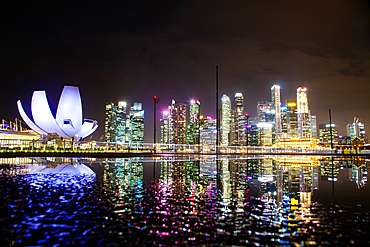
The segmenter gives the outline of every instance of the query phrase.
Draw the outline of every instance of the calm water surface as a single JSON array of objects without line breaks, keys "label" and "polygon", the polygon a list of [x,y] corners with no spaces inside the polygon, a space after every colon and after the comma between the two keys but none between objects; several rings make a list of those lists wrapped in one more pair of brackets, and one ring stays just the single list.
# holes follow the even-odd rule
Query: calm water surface
[{"label": "calm water surface", "polygon": [[320,246],[334,245],[355,246],[370,244],[370,194],[367,179],[370,161],[363,158],[327,158],[321,157],[262,156],[258,157],[177,157],[114,159],[97,160],[56,158],[50,159],[1,159],[0,189],[1,197],[0,211],[0,245],[5,246],[138,246],[170,246],[174,245],[221,246],[303,246],[307,245]]}]

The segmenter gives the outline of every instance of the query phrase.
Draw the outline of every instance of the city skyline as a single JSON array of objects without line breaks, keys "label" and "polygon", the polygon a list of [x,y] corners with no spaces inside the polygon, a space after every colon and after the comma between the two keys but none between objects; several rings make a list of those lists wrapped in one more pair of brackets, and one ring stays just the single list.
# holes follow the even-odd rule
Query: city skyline
[{"label": "city skyline", "polygon": [[278,1],[258,3],[245,1],[236,1],[232,4],[214,1],[159,3],[138,1],[134,3],[108,4],[101,5],[89,3],[57,4],[39,5],[32,3],[21,5],[9,3],[4,7],[2,44],[4,48],[1,52],[0,60],[2,71],[0,78],[3,83],[0,116],[6,120],[20,118],[15,101],[22,99],[28,104],[33,90],[45,89],[53,100],[58,98],[63,85],[77,85],[80,89],[85,116],[98,120],[100,125],[93,139],[97,139],[104,133],[105,101],[110,100],[115,101],[142,102],[145,110],[145,138],[147,142],[153,141],[153,96],[157,95],[160,100],[157,106],[157,119],[172,99],[186,103],[196,98],[202,103],[201,114],[215,116],[215,66],[219,66],[219,99],[225,94],[232,96],[239,91],[244,97],[244,111],[256,117],[256,102],[271,99],[271,85],[279,85],[281,89],[280,95],[282,106],[285,100],[294,99],[297,87],[307,87],[310,110],[317,118],[317,124],[329,122],[328,109],[332,110],[332,122],[337,124],[339,134],[346,135],[346,125],[352,123],[354,117],[360,117],[366,128],[370,121],[369,97],[370,85],[369,3],[365,1],[302,1],[298,2]]}]

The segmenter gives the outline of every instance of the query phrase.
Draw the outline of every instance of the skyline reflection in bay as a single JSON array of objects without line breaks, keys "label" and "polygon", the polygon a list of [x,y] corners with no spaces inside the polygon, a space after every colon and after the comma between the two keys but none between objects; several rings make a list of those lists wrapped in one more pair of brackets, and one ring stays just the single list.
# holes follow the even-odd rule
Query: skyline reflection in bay
[{"label": "skyline reflection in bay", "polygon": [[[216,244],[233,245],[321,245],[340,244],[344,245],[369,243],[369,189],[367,183],[368,159],[355,157],[351,158],[284,156],[229,157],[225,156],[185,156],[175,157],[104,159],[69,159],[65,158],[2,160],[2,195],[6,200],[2,215],[2,230],[18,233],[0,239],[6,243],[27,240],[29,244],[53,245],[57,242],[66,245],[97,243],[104,245],[125,244],[136,245],[211,245]],[[5,184],[13,184],[14,193],[5,190]],[[65,215],[67,223],[63,225],[53,224],[62,220]],[[34,197],[44,202],[34,205]],[[44,209],[44,205],[53,205],[53,209]],[[67,166],[73,173],[62,172]],[[39,184],[36,189],[26,184]],[[63,181],[61,189],[56,181]],[[20,219],[14,223],[9,219]],[[25,210],[31,206],[34,210]]]}]

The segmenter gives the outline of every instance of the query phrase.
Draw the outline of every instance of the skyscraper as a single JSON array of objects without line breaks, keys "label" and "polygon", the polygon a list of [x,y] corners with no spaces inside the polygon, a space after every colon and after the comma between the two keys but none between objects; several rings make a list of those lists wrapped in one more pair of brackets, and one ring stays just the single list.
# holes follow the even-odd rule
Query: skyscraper
[{"label": "skyscraper", "polygon": [[242,93],[236,93],[235,96],[235,113],[236,117],[239,117],[243,115],[244,110],[243,105],[243,101],[244,97],[243,97]]},{"label": "skyscraper", "polygon": [[169,144],[169,111],[163,111],[163,115],[161,119],[160,120],[160,143],[167,144]]},{"label": "skyscraper", "polygon": [[190,102],[189,117],[189,121],[186,126],[186,143],[189,144],[199,144],[199,127],[200,121],[199,123],[200,111],[200,104],[199,100],[191,100]]},{"label": "skyscraper", "polygon": [[224,93],[221,99],[221,120],[222,118],[221,125],[221,141],[222,145],[230,145],[230,135],[232,118],[231,103],[230,98],[225,94]]},{"label": "skyscraper", "polygon": [[199,118],[200,112],[200,101],[198,100],[191,100],[190,103],[189,111],[190,113],[189,118],[189,122],[194,122]]},{"label": "skyscraper", "polygon": [[241,145],[239,146],[245,145],[246,139],[246,117],[244,114],[243,100],[244,98],[242,94],[243,93],[236,93],[235,96],[235,134],[236,140],[235,145]]},{"label": "skyscraper", "polygon": [[116,122],[116,115],[114,103],[110,101],[108,101],[106,102],[105,119],[105,140],[108,142],[115,142],[116,138],[115,136]]},{"label": "skyscraper", "polygon": [[271,87],[271,97],[272,99],[271,106],[272,109],[275,113],[274,121],[275,123],[276,139],[280,139],[282,132],[281,113],[281,109],[280,90],[280,86],[276,85],[275,85]]},{"label": "skyscraper", "polygon": [[286,101],[287,111],[287,137],[289,138],[298,137],[298,124],[297,105],[297,101],[295,100],[288,100]]},{"label": "skyscraper", "polygon": [[126,107],[127,103],[122,101],[119,101],[117,106],[116,109],[116,141],[119,142],[126,142],[126,137],[127,133],[126,128],[126,117],[127,111]]},{"label": "skyscraper", "polygon": [[144,130],[144,110],[142,110],[142,103],[133,103],[130,108],[129,115],[127,112],[127,102],[119,101],[117,105],[110,101],[107,101],[106,106],[105,131],[105,138],[107,142],[122,142],[126,143],[131,142],[143,142]]},{"label": "skyscraper", "polygon": [[308,105],[307,88],[298,87],[297,90],[297,106],[298,126],[298,137],[303,137],[303,138],[307,137],[311,137],[311,128],[310,124],[311,118],[309,109]]},{"label": "skyscraper", "polygon": [[361,139],[365,140],[366,143],[367,141],[367,136],[365,132],[364,125],[358,117],[354,117],[354,119],[353,123],[349,124],[348,123],[346,128],[347,132],[347,136],[349,136],[351,140],[356,137],[358,137]]},{"label": "skyscraper", "polygon": [[311,127],[311,137],[313,138],[317,138],[317,120],[315,115],[311,115],[310,125]]},{"label": "skyscraper", "polygon": [[176,103],[173,99],[171,105],[169,108],[169,115],[169,143],[172,144],[185,144],[186,142],[186,122],[187,124],[186,117],[186,104],[180,103]]},{"label": "skyscraper", "polygon": [[257,115],[259,122],[274,122],[274,115],[271,108],[271,102],[265,101],[258,101],[257,104]]},{"label": "skyscraper", "polygon": [[144,139],[144,111],[142,108],[142,103],[134,102],[135,103],[131,103],[130,110],[130,127],[129,131],[130,135],[130,142],[133,143],[142,143]]}]

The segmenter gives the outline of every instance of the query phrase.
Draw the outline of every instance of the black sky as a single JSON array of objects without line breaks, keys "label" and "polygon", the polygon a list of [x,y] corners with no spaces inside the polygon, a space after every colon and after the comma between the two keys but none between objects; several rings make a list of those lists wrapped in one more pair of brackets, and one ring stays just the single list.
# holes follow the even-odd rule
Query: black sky
[{"label": "black sky", "polygon": [[1,28],[0,79],[2,83],[0,117],[9,120],[19,117],[16,105],[17,98],[29,103],[33,90],[46,89],[55,106],[64,84],[79,86],[83,101],[84,117],[98,120],[100,126],[93,138],[98,139],[104,132],[105,100],[122,100],[143,102],[145,113],[145,141],[152,142],[153,122],[153,94],[161,99],[158,105],[158,113],[166,108],[173,98],[177,101],[186,103],[192,98],[200,99],[202,105],[201,110],[203,115],[215,115],[215,65],[219,66],[220,98],[223,92],[232,98],[236,92],[242,92],[245,98],[245,110],[252,116],[256,116],[256,102],[262,100],[270,100],[270,87],[274,84],[280,84],[282,100],[295,98],[297,86],[307,86],[311,113],[318,117],[318,124],[328,122],[328,109],[332,109],[332,119],[338,126],[340,134],[345,134],[345,125],[355,117],[361,117],[367,131],[370,124],[370,6],[369,1],[336,1],[122,1],[118,4],[64,1],[57,3],[9,2],[1,8]]}]

